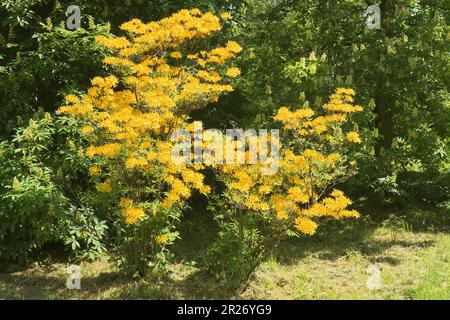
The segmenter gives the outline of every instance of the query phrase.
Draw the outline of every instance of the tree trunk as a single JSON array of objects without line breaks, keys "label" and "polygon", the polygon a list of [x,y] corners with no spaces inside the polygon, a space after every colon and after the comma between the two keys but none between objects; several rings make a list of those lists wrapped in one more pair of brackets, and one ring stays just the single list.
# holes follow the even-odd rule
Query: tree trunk
[{"label": "tree trunk", "polygon": [[[394,136],[393,123],[393,109],[395,102],[394,98],[391,93],[391,89],[387,85],[389,78],[386,73],[378,69],[377,72],[377,82],[375,90],[375,112],[377,116],[375,125],[378,130],[380,137],[375,148],[375,153],[377,157],[382,156],[382,150],[387,150],[391,149]],[[381,23],[380,38],[381,36],[384,44],[384,38],[389,38],[393,33],[392,27],[390,20],[395,10],[393,2],[389,0],[382,0],[380,5],[381,13]],[[384,45],[380,50],[380,54],[379,63],[383,63],[382,58],[387,56],[387,49]]]},{"label": "tree trunk", "polygon": [[378,157],[382,155],[382,150],[387,150],[391,149],[393,138],[393,114],[392,110],[394,99],[389,96],[389,92],[382,93],[378,93],[375,98],[375,102],[376,106],[375,111],[377,115],[376,122],[376,127],[381,138],[377,142],[375,152],[376,156]]}]

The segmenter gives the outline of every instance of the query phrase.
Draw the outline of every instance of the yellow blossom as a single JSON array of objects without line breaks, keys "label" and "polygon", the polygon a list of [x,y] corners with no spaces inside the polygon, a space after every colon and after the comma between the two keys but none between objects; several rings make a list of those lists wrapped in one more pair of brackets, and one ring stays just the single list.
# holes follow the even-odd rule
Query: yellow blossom
[{"label": "yellow blossom", "polygon": [[122,212],[123,215],[125,219],[126,224],[131,224],[129,225],[136,223],[138,219],[145,215],[145,213],[143,209],[141,208],[124,208]]},{"label": "yellow blossom", "polygon": [[235,67],[234,67],[227,69],[226,74],[228,76],[234,78],[240,75],[240,69]]},{"label": "yellow blossom", "polygon": [[173,52],[169,55],[173,58],[176,59],[180,59],[182,58],[182,54],[180,52],[176,51],[174,52]]},{"label": "yellow blossom", "polygon": [[132,199],[128,198],[122,198],[120,201],[120,205],[125,208],[130,207],[132,205],[133,201]]},{"label": "yellow blossom", "polygon": [[356,132],[350,132],[348,133],[347,134],[347,138],[350,142],[357,143],[361,143],[361,140],[358,133]]},{"label": "yellow blossom", "polygon": [[163,235],[159,235],[155,237],[155,242],[158,244],[162,244],[166,243],[169,239],[169,235],[167,234],[161,234]]},{"label": "yellow blossom", "polygon": [[318,225],[313,221],[307,218],[298,217],[295,221],[296,228],[300,231],[305,234],[311,235],[315,233],[316,230]]},{"label": "yellow blossom", "polygon": [[148,163],[149,162],[145,159],[141,158],[137,158],[131,157],[133,158],[128,158],[125,163],[125,167],[128,169],[132,169],[136,167],[142,167],[147,165]]},{"label": "yellow blossom", "polygon": [[79,101],[78,97],[72,94],[70,94],[66,96],[65,99],[66,103],[75,103]]},{"label": "yellow blossom", "polygon": [[94,166],[90,168],[89,171],[91,175],[95,175],[101,172],[101,170],[98,166]]},{"label": "yellow blossom", "polygon": [[104,183],[100,183],[97,187],[97,190],[104,193],[107,193],[112,191],[112,187],[110,183],[108,182],[102,182]]},{"label": "yellow blossom", "polygon": [[227,21],[231,18],[231,14],[228,12],[222,12],[220,15],[221,19],[225,21]]},{"label": "yellow blossom", "polygon": [[94,128],[91,126],[84,126],[81,130],[82,134],[84,134],[85,135],[90,133],[94,131]]}]

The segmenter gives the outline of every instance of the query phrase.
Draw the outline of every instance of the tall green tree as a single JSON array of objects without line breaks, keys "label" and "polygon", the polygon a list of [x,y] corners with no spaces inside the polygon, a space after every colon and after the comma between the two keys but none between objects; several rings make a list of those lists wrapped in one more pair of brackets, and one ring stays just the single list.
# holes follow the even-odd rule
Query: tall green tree
[{"label": "tall green tree", "polygon": [[[196,7],[204,11],[220,12],[239,2],[238,0],[201,1],[131,0],[18,0],[2,0],[0,4],[0,96],[2,100],[2,107],[0,111],[0,136],[4,136],[12,133],[17,123],[17,117],[23,118],[23,125],[38,108],[52,113],[61,103],[64,94],[70,91],[84,91],[90,83],[90,79],[95,75],[101,75],[106,72],[101,62],[106,52],[93,41],[96,35],[112,32],[117,33],[121,24],[134,18],[138,18],[144,21],[158,20],[180,9]],[[67,19],[66,10],[71,5],[79,5],[81,12],[81,30],[67,30],[65,24]]]},{"label": "tall green tree", "polygon": [[[234,110],[246,110],[250,118],[267,119],[280,104],[290,100],[296,101],[300,92],[310,99],[310,104],[319,105],[322,99],[337,86],[355,87],[361,104],[373,108],[374,115],[372,123],[366,121],[362,124],[373,131],[377,139],[372,152],[376,159],[372,164],[377,170],[379,175],[388,174],[396,170],[405,170],[413,166],[436,172],[448,158],[450,108],[449,92],[450,66],[450,29],[448,25],[450,17],[450,2],[443,0],[392,0],[374,1],[350,0],[343,1],[307,0],[271,0],[263,1],[247,0],[239,11],[232,31],[246,50],[240,62],[243,72],[239,104]],[[381,12],[381,29],[368,28],[365,12],[369,5],[379,5]]]}]

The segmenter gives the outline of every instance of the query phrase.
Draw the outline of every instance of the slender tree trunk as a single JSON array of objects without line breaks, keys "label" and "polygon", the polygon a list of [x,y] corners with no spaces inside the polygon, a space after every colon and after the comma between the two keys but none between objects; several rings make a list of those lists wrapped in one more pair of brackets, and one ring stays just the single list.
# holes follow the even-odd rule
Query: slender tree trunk
[{"label": "slender tree trunk", "polygon": [[393,134],[393,113],[392,109],[394,101],[395,100],[390,97],[388,92],[383,93],[376,94],[375,101],[376,107],[375,111],[377,115],[376,122],[376,127],[378,130],[378,132],[381,136],[377,143],[375,152],[377,157],[382,156],[382,150],[387,150],[391,149],[391,147],[394,135]]},{"label": "slender tree trunk", "polygon": [[244,224],[243,213],[243,209],[239,209],[239,234],[240,252],[240,256],[242,260],[243,258],[243,251],[244,233]]},{"label": "slender tree trunk", "polygon": [[[393,111],[395,100],[391,93],[391,89],[387,85],[389,78],[386,73],[378,69],[376,76],[377,82],[375,90],[375,112],[377,116],[375,125],[381,138],[379,139],[375,149],[375,153],[377,157],[382,156],[382,149],[387,150],[391,149],[392,143],[394,137],[393,122]],[[390,20],[395,10],[393,2],[389,0],[382,0],[380,5],[381,13],[381,30],[379,30],[382,43],[386,43],[384,40],[392,35],[392,27]],[[387,55],[387,49],[384,45],[379,49],[380,54],[379,63],[384,63],[382,58],[386,59]]]}]

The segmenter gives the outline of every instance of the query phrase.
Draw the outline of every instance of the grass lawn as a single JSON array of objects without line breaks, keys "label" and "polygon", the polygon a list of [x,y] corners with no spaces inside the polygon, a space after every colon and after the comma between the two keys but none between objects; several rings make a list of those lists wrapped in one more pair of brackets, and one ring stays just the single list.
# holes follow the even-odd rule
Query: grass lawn
[{"label": "grass lawn", "polygon": [[[344,222],[331,222],[325,226],[315,236],[285,241],[272,256],[257,269],[246,288],[236,291],[230,291],[201,268],[201,256],[216,232],[211,229],[210,216],[206,213],[194,210],[185,216],[185,222],[181,229],[183,239],[175,248],[175,260],[169,267],[169,273],[163,278],[148,277],[140,280],[135,280],[119,276],[106,256],[94,262],[81,262],[82,271],[81,290],[70,290],[65,287],[67,263],[60,263],[57,258],[50,258],[39,265],[22,268],[15,266],[3,267],[0,273],[0,298],[7,299],[230,299],[450,299],[450,213],[442,211],[415,209],[384,209],[372,210],[370,219],[367,210],[361,209],[363,217],[350,223]],[[367,267],[374,264],[381,267],[382,289],[373,291],[367,289]],[[198,237],[203,238],[199,247]],[[395,214],[396,218],[388,218]]]}]

